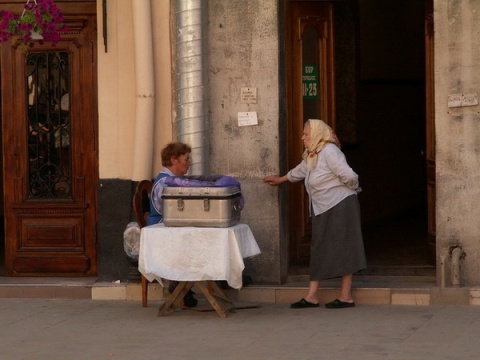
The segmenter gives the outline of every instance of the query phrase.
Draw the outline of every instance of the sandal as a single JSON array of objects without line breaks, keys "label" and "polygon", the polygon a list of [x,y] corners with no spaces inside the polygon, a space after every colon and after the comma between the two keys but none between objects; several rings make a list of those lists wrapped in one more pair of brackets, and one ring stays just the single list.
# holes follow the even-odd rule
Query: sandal
[{"label": "sandal", "polygon": [[325,303],[325,307],[329,309],[348,308],[356,306],[354,302],[344,302],[338,299],[336,299],[326,304]]},{"label": "sandal", "polygon": [[291,304],[290,307],[293,308],[299,309],[300,308],[310,308],[319,307],[319,306],[318,302],[317,304],[309,302],[303,298],[302,299],[298,301]]}]

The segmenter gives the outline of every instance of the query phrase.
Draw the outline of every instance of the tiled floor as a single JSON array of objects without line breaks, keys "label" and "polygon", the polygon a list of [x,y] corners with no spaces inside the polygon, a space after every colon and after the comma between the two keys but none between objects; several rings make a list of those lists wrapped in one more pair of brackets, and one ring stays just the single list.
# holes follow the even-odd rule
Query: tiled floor
[{"label": "tiled floor", "polygon": [[478,359],[480,352],[478,337],[480,330],[480,313],[475,306],[425,306],[359,305],[354,308],[339,310],[328,310],[323,307],[310,309],[291,309],[283,304],[261,303],[259,307],[238,310],[225,319],[220,319],[213,311],[207,312],[180,310],[161,318],[157,317],[159,302],[154,302],[147,308],[142,308],[138,303],[129,301],[48,300],[41,299],[0,299],[0,342],[2,359],[72,360],[101,359],[129,360],[134,359],[209,359],[249,360],[280,359],[400,360]]}]

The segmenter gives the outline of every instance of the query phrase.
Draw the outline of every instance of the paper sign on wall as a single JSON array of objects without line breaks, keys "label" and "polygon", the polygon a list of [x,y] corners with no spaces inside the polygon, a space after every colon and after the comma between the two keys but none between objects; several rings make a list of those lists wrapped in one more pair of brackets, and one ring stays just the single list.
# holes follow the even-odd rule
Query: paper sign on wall
[{"label": "paper sign on wall", "polygon": [[452,94],[448,95],[448,107],[460,107],[473,106],[478,105],[478,94],[476,93],[460,93],[458,94]]},{"label": "paper sign on wall", "polygon": [[258,125],[257,112],[238,112],[238,126]]},{"label": "paper sign on wall", "polygon": [[241,88],[241,103],[250,104],[256,104],[257,102],[257,88]]}]

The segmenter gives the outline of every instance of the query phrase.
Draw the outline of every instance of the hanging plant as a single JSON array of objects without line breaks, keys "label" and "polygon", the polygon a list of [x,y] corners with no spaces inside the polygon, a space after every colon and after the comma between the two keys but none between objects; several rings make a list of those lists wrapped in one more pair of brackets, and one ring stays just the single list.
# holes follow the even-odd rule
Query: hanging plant
[{"label": "hanging plant", "polygon": [[15,16],[12,12],[4,10],[0,11],[0,42],[5,42],[15,36],[26,50],[33,47],[38,39],[39,44],[50,42],[54,47],[61,38],[61,33],[66,31],[67,27],[63,22],[64,18],[60,9],[55,5],[54,0],[27,0],[22,13],[20,16]]}]

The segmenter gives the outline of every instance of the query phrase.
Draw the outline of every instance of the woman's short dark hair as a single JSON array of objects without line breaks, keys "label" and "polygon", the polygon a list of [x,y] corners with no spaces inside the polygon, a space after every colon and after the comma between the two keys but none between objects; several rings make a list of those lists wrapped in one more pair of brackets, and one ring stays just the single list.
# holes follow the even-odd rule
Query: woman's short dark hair
[{"label": "woman's short dark hair", "polygon": [[178,158],[182,155],[191,153],[191,147],[188,145],[184,143],[180,142],[173,142],[168,144],[163,148],[161,152],[162,164],[164,166],[171,166],[173,165],[171,161],[172,157],[173,158],[177,159]]}]

